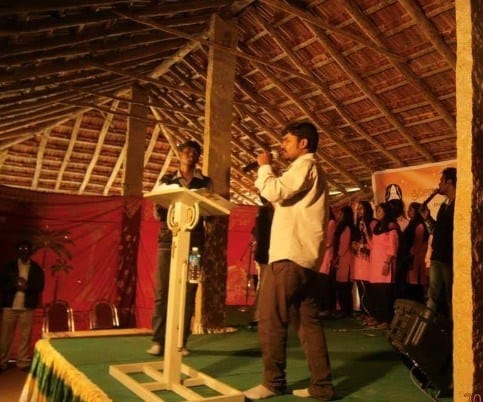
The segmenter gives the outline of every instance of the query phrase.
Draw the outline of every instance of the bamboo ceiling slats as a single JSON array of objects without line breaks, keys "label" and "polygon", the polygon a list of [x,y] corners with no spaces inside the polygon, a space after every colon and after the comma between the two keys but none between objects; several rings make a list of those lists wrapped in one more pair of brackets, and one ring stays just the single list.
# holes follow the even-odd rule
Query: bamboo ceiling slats
[{"label": "bamboo ceiling slats", "polygon": [[[149,100],[142,103],[148,110],[143,179],[143,190],[150,191],[163,174],[173,172],[176,166],[175,144],[190,138],[202,141],[205,119],[205,94],[208,51],[212,49],[228,52],[237,58],[231,143],[231,197],[234,202],[251,203],[259,201],[253,185],[254,172],[244,172],[243,167],[252,161],[259,150],[279,147],[281,129],[292,120],[309,118],[317,125],[320,135],[318,158],[328,173],[330,189],[341,193],[333,198],[338,202],[356,197],[370,197],[371,175],[374,171],[455,158],[455,81],[456,41],[454,0],[172,0],[168,1],[134,0],[48,0],[42,1],[3,2],[0,11],[0,183],[45,191],[87,194],[118,195],[122,193],[122,171],[127,151],[125,141],[130,110],[132,84],[142,85],[149,93]],[[238,47],[232,50],[211,42],[208,35],[210,19],[214,12],[228,18],[236,16],[238,27]],[[363,189],[355,194],[346,191],[355,185]]]}]

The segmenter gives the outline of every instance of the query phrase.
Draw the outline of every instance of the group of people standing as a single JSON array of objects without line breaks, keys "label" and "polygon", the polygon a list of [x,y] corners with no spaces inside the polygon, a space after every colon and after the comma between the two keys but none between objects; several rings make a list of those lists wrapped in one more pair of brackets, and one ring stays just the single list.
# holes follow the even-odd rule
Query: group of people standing
[{"label": "group of people standing", "polygon": [[[427,283],[425,259],[429,236],[433,234],[433,248],[430,273],[428,306],[437,304],[444,288],[448,306],[451,300],[452,248],[452,225],[456,179],[456,168],[444,169],[438,191],[449,200],[441,207],[436,220],[433,220],[424,206],[416,203],[410,204],[407,219],[400,199],[377,204],[374,210],[367,201],[358,202],[355,212],[349,205],[334,212],[329,210],[327,178],[316,158],[318,147],[318,135],[316,127],[311,122],[296,122],[283,129],[279,157],[291,164],[281,175],[272,166],[272,155],[268,151],[258,154],[257,161],[259,166],[255,186],[258,190],[271,224],[267,225],[265,253],[258,258],[262,271],[258,294],[257,312],[258,328],[263,366],[262,383],[243,392],[248,400],[263,399],[286,393],[288,389],[286,375],[288,325],[293,324],[303,347],[311,374],[308,387],[291,391],[296,396],[328,401],[335,398],[330,361],[321,316],[321,308],[333,312],[339,304],[341,314],[351,315],[353,306],[352,291],[355,282],[361,296],[361,303],[369,324],[385,328],[392,318],[394,297],[409,297],[423,302]],[[170,239],[161,231],[157,275],[156,299],[153,317],[153,343],[147,354],[163,355],[169,270]],[[190,141],[180,146],[180,170],[164,182],[189,188],[212,187],[211,180],[195,168],[202,150],[199,145]],[[195,298],[190,295],[187,305],[185,331],[191,317]],[[156,209],[156,215],[163,222],[166,217],[166,211]],[[187,330],[181,354],[190,353],[186,348]],[[191,246],[203,244],[192,236]]]},{"label": "group of people standing", "polygon": [[[291,163],[287,171],[278,176],[272,168],[270,153],[264,152],[258,156],[259,171],[255,184],[263,198],[272,203],[274,208],[270,237],[268,263],[263,270],[257,308],[259,323],[258,327],[264,368],[262,383],[245,391],[245,397],[250,400],[264,399],[285,393],[287,385],[285,375],[287,331],[289,323],[293,324],[303,346],[311,376],[308,388],[293,391],[293,395],[331,401],[335,396],[327,347],[321,317],[328,313],[335,313],[337,308],[340,315],[351,316],[354,308],[353,289],[357,288],[365,324],[382,329],[388,328],[394,312],[394,299],[399,298],[412,299],[444,314],[451,315],[452,257],[452,245],[456,174],[456,168],[444,168],[436,193],[445,197],[435,220],[429,213],[426,203],[411,202],[406,213],[401,197],[389,199],[373,207],[369,201],[359,201],[354,209],[347,205],[334,211],[328,206],[325,174],[314,161],[316,130],[312,123],[298,123],[287,127],[283,133],[280,156]],[[427,264],[428,247],[431,252],[429,270]]]},{"label": "group of people standing", "polygon": [[[422,303],[426,303],[428,307],[447,316],[451,315],[452,256],[452,242],[456,173],[456,168],[448,168],[443,171],[441,181],[436,192],[446,197],[439,210],[436,221],[431,217],[425,203],[412,202],[405,213],[403,200],[396,198],[377,204],[374,209],[369,201],[359,201],[354,209],[350,206],[344,206],[330,213],[326,241],[326,251],[320,268],[322,300],[321,311],[322,316],[344,317],[353,315],[353,308],[358,305],[365,325],[383,329],[387,328],[392,319],[394,300],[398,298],[410,299]],[[427,263],[428,247],[430,252],[430,264]],[[358,296],[359,300],[353,300]]]}]

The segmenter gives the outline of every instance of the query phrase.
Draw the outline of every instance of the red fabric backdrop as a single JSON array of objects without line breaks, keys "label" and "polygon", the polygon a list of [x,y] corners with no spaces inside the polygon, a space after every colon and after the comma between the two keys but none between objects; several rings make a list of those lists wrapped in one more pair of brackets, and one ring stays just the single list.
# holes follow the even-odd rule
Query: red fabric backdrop
[{"label": "red fabric backdrop", "polygon": [[254,303],[255,297],[255,290],[249,274],[256,274],[256,269],[253,257],[253,247],[251,231],[254,225],[255,218],[257,211],[257,207],[253,206],[238,206],[231,211],[229,225],[227,259],[228,270],[227,283],[227,294],[226,305],[250,305]]},{"label": "red fabric backdrop", "polygon": [[[76,330],[88,329],[88,311],[94,301],[106,299],[126,307],[126,303],[134,303],[137,327],[150,327],[153,302],[154,276],[157,248],[157,235],[160,225],[153,217],[153,205],[149,200],[136,198],[64,195],[35,192],[0,186],[0,241],[2,245],[0,256],[1,267],[15,256],[14,246],[20,239],[31,238],[40,233],[57,236],[56,241],[62,241],[61,233],[65,238],[64,246],[72,255],[72,259],[66,262],[72,267],[68,272],[60,272],[56,278],[51,269],[58,257],[52,250],[41,250],[32,257],[44,267],[46,283],[43,299],[44,304],[52,302],[57,278],[57,299],[67,300],[74,310]],[[227,258],[228,269],[227,294],[227,304],[241,305],[254,303],[254,289],[247,289],[248,269],[254,274],[255,269],[251,256],[250,235],[256,212],[256,207],[238,206],[233,209],[230,219]],[[33,342],[40,337],[42,312],[40,308],[36,314]]]},{"label": "red fabric backdrop", "polygon": [[[42,298],[44,305],[54,300],[54,291],[57,281],[57,299],[67,300],[75,311],[76,329],[86,329],[88,325],[88,310],[93,302],[100,299],[105,299],[115,302],[118,295],[116,280],[122,254],[119,247],[122,234],[123,215],[130,200],[117,197],[95,197],[85,196],[57,195],[20,190],[0,186],[0,239],[3,251],[0,257],[1,265],[15,256],[14,247],[19,240],[26,238],[31,240],[40,234],[51,238],[56,237],[55,241],[65,240],[64,247],[72,254],[72,259],[66,262],[72,267],[68,272],[60,272],[54,276],[51,267],[56,264],[57,256],[51,249],[41,249],[32,258],[44,267],[46,283]],[[35,333],[40,334],[40,328],[36,328]],[[59,234],[63,234],[59,240]]]}]

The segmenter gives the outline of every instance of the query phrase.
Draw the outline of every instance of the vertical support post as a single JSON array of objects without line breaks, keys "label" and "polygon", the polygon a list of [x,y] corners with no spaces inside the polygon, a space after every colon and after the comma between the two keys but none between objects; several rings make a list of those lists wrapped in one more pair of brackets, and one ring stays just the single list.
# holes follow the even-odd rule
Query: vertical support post
[{"label": "vertical support post", "polygon": [[483,346],[481,341],[483,334],[483,262],[483,244],[481,230],[482,215],[481,200],[483,177],[483,159],[482,155],[483,145],[483,97],[481,89],[483,85],[483,60],[482,56],[483,46],[483,12],[480,0],[456,0],[457,56],[456,83],[457,113],[457,176],[454,229],[454,260],[453,307],[454,327],[453,333],[454,355],[454,400],[458,402],[470,399],[483,398],[483,360]]},{"label": "vertical support post", "polygon": [[128,127],[126,139],[127,150],[123,174],[123,195],[141,195],[143,190],[142,185],[145,144],[147,124],[146,122],[147,116],[147,107],[138,103],[147,103],[148,99],[146,90],[137,85],[132,85],[132,99],[135,103],[130,104],[130,114],[139,118],[139,119],[128,117]]},{"label": "vertical support post", "polygon": [[[236,63],[236,56],[228,52],[211,47],[208,56],[208,65],[206,91],[203,168],[203,173],[211,177],[214,183],[215,191],[225,198],[229,198],[230,179],[229,175],[231,163],[231,129],[233,109],[235,71]],[[235,49],[237,41],[235,21],[225,21],[215,14],[212,15],[209,36],[211,41]]]},{"label": "vertical support post", "polygon": [[[228,52],[211,47],[208,56],[208,65],[206,89],[205,123],[204,138],[203,172],[213,180],[215,192],[229,200],[231,155],[231,130],[233,111],[234,86],[236,63],[236,56]],[[206,222],[207,230],[207,236],[203,253],[203,281],[198,288],[197,301],[193,328],[193,332],[201,333],[205,327],[218,328],[224,326],[224,316],[223,312],[225,296],[225,287],[220,287],[220,283],[226,283],[226,258],[228,223],[228,217],[209,217]],[[211,20],[209,36],[211,41],[235,49],[237,43],[236,20],[223,20],[219,15],[213,14]],[[209,297],[204,297],[203,288],[216,289],[217,293],[210,292]]]}]

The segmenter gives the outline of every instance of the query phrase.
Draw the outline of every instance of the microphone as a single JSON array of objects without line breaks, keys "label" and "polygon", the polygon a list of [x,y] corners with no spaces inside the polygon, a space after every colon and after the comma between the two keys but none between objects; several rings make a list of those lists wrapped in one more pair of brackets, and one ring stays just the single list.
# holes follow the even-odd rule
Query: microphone
[{"label": "microphone", "polygon": [[[247,173],[259,167],[257,160],[249,163],[242,168],[243,173]],[[272,157],[273,161],[274,160],[278,159],[278,152],[274,150],[271,150],[270,153]]]},{"label": "microphone", "polygon": [[253,161],[244,166],[242,169],[243,172],[246,173],[255,169],[259,166],[257,161]]},{"label": "microphone", "polygon": [[422,206],[426,207],[429,202],[437,195],[439,194],[439,188],[434,190],[433,191],[422,203]]}]

